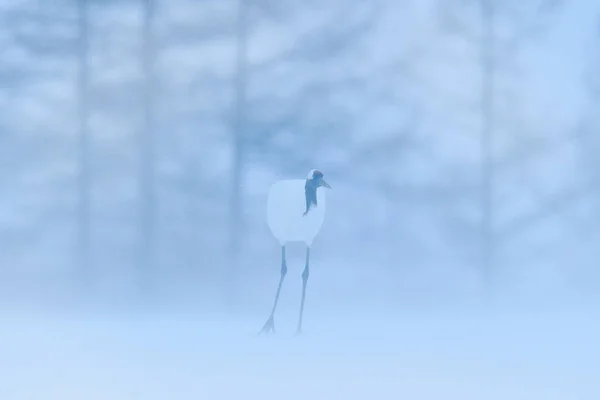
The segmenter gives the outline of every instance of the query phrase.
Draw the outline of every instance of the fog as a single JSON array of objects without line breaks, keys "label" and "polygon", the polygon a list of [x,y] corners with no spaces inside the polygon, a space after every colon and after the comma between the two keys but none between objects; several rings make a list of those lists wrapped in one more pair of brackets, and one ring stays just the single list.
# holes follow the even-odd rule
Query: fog
[{"label": "fog", "polygon": [[[592,399],[600,397],[600,271],[597,264],[600,239],[598,153],[600,61],[599,6],[589,0],[520,2],[437,0],[408,1],[88,0],[55,1],[23,0],[0,6],[0,194],[0,400],[248,398],[281,399]],[[329,185],[325,221],[312,244],[301,335],[297,331],[305,261],[305,243],[286,244],[287,270],[274,316],[275,334],[259,335],[272,307],[281,271],[281,246],[267,225],[267,197],[272,183],[284,179],[304,179],[313,168],[322,171]]]}]

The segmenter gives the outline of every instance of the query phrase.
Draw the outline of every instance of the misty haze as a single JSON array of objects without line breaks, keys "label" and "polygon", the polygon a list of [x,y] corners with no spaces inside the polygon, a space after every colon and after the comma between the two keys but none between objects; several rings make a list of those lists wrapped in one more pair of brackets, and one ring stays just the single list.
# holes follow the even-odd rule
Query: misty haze
[{"label": "misty haze", "polygon": [[[189,399],[592,400],[600,399],[600,6],[591,0],[320,0],[5,0],[0,8],[0,400],[185,400]],[[290,182],[289,190],[269,192],[278,181]]]}]

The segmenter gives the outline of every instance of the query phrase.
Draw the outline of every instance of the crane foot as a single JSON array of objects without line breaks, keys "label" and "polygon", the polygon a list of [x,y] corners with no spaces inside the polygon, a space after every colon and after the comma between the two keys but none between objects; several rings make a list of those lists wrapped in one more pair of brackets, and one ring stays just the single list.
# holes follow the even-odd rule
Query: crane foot
[{"label": "crane foot", "polygon": [[276,333],[275,328],[274,321],[274,317],[271,315],[264,325],[260,332],[259,331],[259,335],[264,334],[268,335],[268,334],[272,333]]}]

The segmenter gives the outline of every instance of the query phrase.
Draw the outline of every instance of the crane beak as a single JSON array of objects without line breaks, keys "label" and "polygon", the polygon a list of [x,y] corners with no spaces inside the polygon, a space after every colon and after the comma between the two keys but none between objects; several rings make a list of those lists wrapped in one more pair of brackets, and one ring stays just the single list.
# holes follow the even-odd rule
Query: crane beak
[{"label": "crane beak", "polygon": [[331,189],[331,187],[325,180],[321,178],[319,181],[319,186],[325,187],[326,188]]}]

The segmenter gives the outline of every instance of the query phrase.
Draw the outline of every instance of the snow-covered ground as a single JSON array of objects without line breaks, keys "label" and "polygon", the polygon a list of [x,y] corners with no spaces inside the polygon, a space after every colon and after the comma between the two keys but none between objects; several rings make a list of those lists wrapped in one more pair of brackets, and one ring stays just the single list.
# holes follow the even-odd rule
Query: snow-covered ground
[{"label": "snow-covered ground", "polygon": [[306,316],[304,336],[293,337],[294,326],[284,318],[279,322],[277,336],[257,337],[256,333],[264,321],[262,317],[231,318],[175,313],[150,314],[132,313],[81,315],[2,315],[0,323],[0,400],[90,400],[279,399],[370,399],[551,400],[580,400],[600,398],[600,321],[598,313],[564,311],[559,313],[518,313],[406,314],[401,317],[358,317],[341,320]]}]

